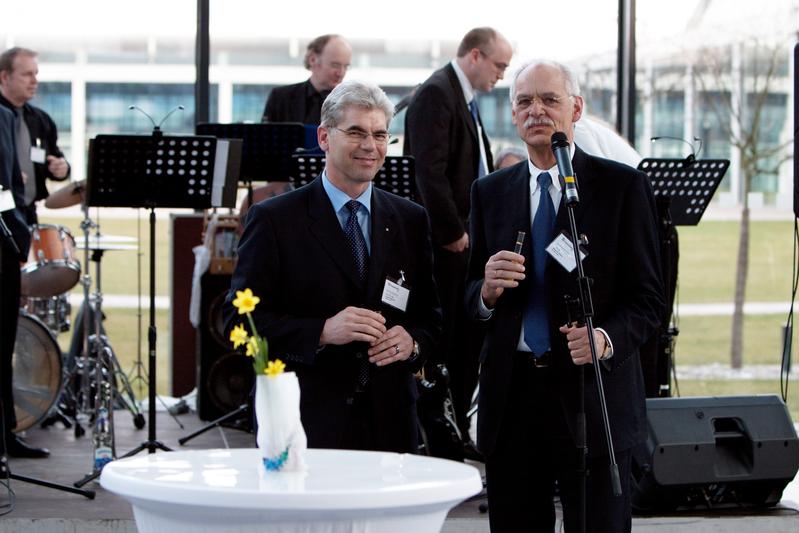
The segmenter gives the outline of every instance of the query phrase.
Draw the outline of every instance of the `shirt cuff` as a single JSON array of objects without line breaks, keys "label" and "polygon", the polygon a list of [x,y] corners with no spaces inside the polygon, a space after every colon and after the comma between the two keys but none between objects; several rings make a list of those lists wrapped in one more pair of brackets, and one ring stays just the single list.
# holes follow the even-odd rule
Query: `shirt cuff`
[{"label": "shirt cuff", "polygon": [[603,329],[598,327],[594,329],[602,334],[605,340],[606,346],[606,350],[605,348],[604,355],[600,354],[599,360],[607,360],[613,357],[614,351],[613,344],[607,332]]},{"label": "shirt cuff", "polygon": [[482,296],[480,295],[478,306],[478,317],[480,320],[487,321],[492,317],[493,313],[493,309],[489,309],[484,302]]}]

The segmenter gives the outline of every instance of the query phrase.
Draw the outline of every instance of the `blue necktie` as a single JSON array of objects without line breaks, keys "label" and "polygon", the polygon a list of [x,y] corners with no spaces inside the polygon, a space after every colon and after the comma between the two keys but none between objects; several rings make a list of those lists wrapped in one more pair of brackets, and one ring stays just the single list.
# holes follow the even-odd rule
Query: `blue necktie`
[{"label": "blue necktie", "polygon": [[532,276],[527,306],[523,315],[524,335],[524,341],[532,351],[534,357],[538,357],[550,350],[549,324],[547,306],[548,302],[545,273],[546,273],[547,256],[546,247],[552,242],[555,218],[555,212],[549,191],[551,183],[551,176],[547,171],[537,177],[540,192],[539,203],[532,225]]},{"label": "blue necktie", "polygon": [[355,200],[350,200],[346,205],[350,213],[344,227],[344,231],[351,250],[358,275],[361,281],[365,281],[368,268],[368,252],[365,240],[360,226],[358,222],[357,213],[361,204]]},{"label": "blue necktie", "polygon": [[[479,135],[479,129],[480,125],[478,117],[478,110],[476,102],[476,98],[473,98],[468,106],[472,116],[474,123]],[[485,169],[486,168],[483,162],[483,150],[479,148],[479,138],[478,141],[478,150],[480,151],[477,170],[477,178],[481,178],[486,174]]]}]

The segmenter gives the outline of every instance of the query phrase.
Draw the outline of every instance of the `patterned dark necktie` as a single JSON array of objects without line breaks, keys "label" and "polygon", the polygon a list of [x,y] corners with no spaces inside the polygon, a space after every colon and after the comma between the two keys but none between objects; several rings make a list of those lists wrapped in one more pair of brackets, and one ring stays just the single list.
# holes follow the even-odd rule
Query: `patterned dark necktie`
[{"label": "patterned dark necktie", "polygon": [[545,275],[547,259],[546,247],[552,242],[555,218],[555,211],[549,191],[551,183],[551,177],[548,172],[540,173],[537,179],[540,191],[539,204],[532,224],[532,276],[527,306],[523,315],[524,333],[524,341],[532,351],[534,357],[538,357],[550,350],[549,324],[547,306],[547,295]]},{"label": "patterned dark necktie", "polygon": [[[346,205],[349,211],[349,216],[345,224],[344,229],[348,244],[349,244],[357,271],[360,279],[363,282],[366,278],[368,270],[368,251],[363,233],[357,219],[357,213],[361,204],[355,200],[350,200]],[[367,354],[364,353],[358,364],[357,377],[359,388],[363,389],[369,381],[369,377],[370,365]]]},{"label": "patterned dark necktie", "polygon": [[[474,97],[468,106],[472,116],[474,123],[479,135],[479,131],[480,125],[478,115],[478,110],[475,98]],[[486,174],[485,170],[486,166],[484,163],[484,157],[483,150],[479,146],[479,139],[478,141],[478,148],[480,153],[480,157],[478,162],[477,173],[477,178],[481,178]]]},{"label": "patterned dark necktie", "polygon": [[349,216],[344,226],[344,230],[354,261],[358,275],[361,281],[365,281],[368,270],[368,251],[363,233],[358,222],[357,213],[361,205],[357,200],[351,200],[345,204],[349,212]]}]

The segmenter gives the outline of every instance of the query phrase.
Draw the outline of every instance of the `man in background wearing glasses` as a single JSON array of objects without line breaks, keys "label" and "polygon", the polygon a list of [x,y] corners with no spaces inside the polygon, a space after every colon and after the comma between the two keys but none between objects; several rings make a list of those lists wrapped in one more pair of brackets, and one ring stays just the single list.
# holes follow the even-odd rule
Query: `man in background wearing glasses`
[{"label": "man in background wearing glasses", "polygon": [[469,326],[463,304],[464,284],[469,245],[468,222],[470,211],[469,190],[474,180],[493,171],[491,148],[480,118],[475,97],[477,92],[490,92],[502,77],[512,58],[512,47],[506,38],[492,28],[483,27],[470,30],[462,39],[455,59],[434,73],[419,87],[406,112],[404,152],[416,158],[416,184],[422,201],[430,216],[434,246],[435,274],[442,306],[444,323],[440,353],[431,354],[432,363],[446,362],[451,378],[450,384],[457,422],[468,451],[473,451],[468,435],[469,423],[466,415],[477,380],[478,364],[477,359],[481,337],[475,326]]},{"label": "man in background wearing glasses", "polygon": [[320,177],[306,186],[252,206],[239,246],[239,257],[227,303],[228,329],[239,322],[231,303],[236,291],[249,288],[262,300],[253,313],[257,330],[268,339],[271,357],[281,358],[298,376],[301,389],[301,416],[310,447],[379,450],[413,453],[418,447],[415,374],[437,339],[441,318],[432,271],[432,251],[429,224],[423,207],[372,186],[372,181],[384,162],[389,139],[388,126],[395,110],[383,91],[375,85],[357,82],[343,82],[325,99],[317,132],[319,144],[326,154],[326,166]]},{"label": "man in background wearing glasses", "polygon": [[296,122],[316,125],[320,124],[320,113],[323,102],[332,89],[342,82],[350,65],[352,53],[351,45],[342,37],[334,34],[327,34],[315,38],[308,44],[303,64],[311,73],[310,78],[304,82],[275,88],[271,92],[267,100],[263,116],[264,122]]}]

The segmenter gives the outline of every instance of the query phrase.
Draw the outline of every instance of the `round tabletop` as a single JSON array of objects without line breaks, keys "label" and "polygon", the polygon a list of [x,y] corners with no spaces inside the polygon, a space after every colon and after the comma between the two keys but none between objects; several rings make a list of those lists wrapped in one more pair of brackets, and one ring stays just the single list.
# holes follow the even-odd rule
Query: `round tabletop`
[{"label": "round tabletop", "polygon": [[104,467],[101,479],[102,486],[134,502],[150,501],[166,504],[264,510],[299,511],[346,511],[392,509],[447,504],[453,505],[479,492],[482,484],[478,469],[462,463],[418,455],[363,451],[308,449],[306,458],[307,472],[267,472],[263,467],[258,449],[218,449],[162,453],[138,456],[111,462]]}]

